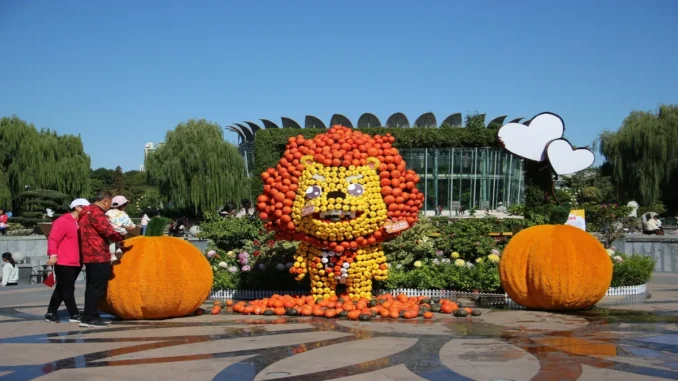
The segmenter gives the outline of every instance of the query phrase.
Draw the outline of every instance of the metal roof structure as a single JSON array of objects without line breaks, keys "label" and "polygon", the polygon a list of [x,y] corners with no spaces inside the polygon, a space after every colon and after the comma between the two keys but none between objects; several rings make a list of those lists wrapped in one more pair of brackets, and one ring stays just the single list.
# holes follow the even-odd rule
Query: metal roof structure
[{"label": "metal roof structure", "polygon": [[[407,117],[402,113],[398,112],[389,116],[385,125],[383,125],[377,116],[371,113],[365,113],[360,116],[357,122],[357,128],[379,128],[383,127],[392,128],[410,128],[410,123]],[[461,113],[453,113],[443,120],[442,124],[438,125],[435,115],[430,111],[419,116],[414,123],[413,128],[437,128],[441,126],[449,126],[463,128],[463,121]],[[324,129],[336,125],[340,125],[354,129],[354,124],[345,115],[337,113],[332,116],[328,125],[325,125],[322,120],[317,117],[310,115],[305,116],[304,125],[304,129]],[[239,145],[248,142],[254,142],[256,132],[262,129],[258,124],[250,121],[242,123],[235,123],[225,128],[228,130],[234,132],[239,136]],[[287,128],[302,129],[301,125],[296,121],[288,117],[281,117],[281,127],[273,121],[266,119],[261,119],[264,129],[279,128]],[[496,126],[504,124],[507,116],[503,115],[493,119],[487,124]],[[512,123],[518,123],[525,118],[520,117],[509,121]],[[485,119],[485,113],[478,116]],[[529,124],[530,120],[522,123]]]}]

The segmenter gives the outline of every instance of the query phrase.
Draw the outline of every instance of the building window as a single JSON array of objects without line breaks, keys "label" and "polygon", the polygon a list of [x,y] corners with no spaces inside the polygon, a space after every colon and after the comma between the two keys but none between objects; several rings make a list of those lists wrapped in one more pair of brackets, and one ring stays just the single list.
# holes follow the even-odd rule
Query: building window
[{"label": "building window", "polygon": [[453,209],[460,206],[467,210],[474,208],[480,210],[487,208],[494,211],[500,201],[505,206],[522,203],[524,194],[523,163],[521,159],[499,148],[480,147],[482,148],[449,148],[427,149],[421,148],[400,150],[410,169],[414,170],[421,178],[418,189],[425,194],[424,211],[433,212],[438,206],[443,208],[443,215],[452,215]]}]

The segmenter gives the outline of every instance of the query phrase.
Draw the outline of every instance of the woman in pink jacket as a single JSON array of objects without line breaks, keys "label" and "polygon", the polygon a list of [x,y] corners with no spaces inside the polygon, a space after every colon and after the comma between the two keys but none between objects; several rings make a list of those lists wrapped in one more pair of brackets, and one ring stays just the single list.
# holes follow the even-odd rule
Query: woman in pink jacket
[{"label": "woman in pink jacket", "polygon": [[63,215],[54,221],[48,240],[48,253],[49,257],[48,266],[54,266],[54,273],[57,281],[45,318],[47,322],[56,323],[60,322],[57,312],[60,306],[64,301],[70,316],[69,322],[80,323],[80,316],[74,297],[75,282],[82,268],[78,228],[78,220],[83,207],[90,204],[86,199],[76,199],[70,205],[71,212]]}]

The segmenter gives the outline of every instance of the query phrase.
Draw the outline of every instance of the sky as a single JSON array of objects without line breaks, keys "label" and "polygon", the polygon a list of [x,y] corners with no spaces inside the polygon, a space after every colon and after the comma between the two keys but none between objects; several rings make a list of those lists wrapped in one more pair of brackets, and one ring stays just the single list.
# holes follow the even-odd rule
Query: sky
[{"label": "sky", "polygon": [[[361,113],[372,112],[384,123],[393,112],[403,112],[412,124],[419,115],[432,110],[440,122],[451,113],[485,112],[489,119],[502,115],[528,118],[547,110],[558,114],[565,120],[565,136],[576,146],[590,145],[603,130],[616,130],[632,110],[654,111],[662,103],[678,103],[677,1],[673,0],[521,1],[457,1],[447,0],[419,2],[401,0],[341,1],[117,1],[113,2],[0,0],[0,116],[15,115],[39,128],[49,128],[63,134],[80,134],[93,168],[122,166],[124,170],[140,169],[145,142],[162,142],[167,131],[190,118],[204,118],[225,127],[233,123],[269,118],[280,125],[280,116],[291,117],[303,126],[305,114],[317,116],[327,124],[334,113],[344,114],[356,124]],[[225,130],[225,139],[237,143],[237,135]]]}]

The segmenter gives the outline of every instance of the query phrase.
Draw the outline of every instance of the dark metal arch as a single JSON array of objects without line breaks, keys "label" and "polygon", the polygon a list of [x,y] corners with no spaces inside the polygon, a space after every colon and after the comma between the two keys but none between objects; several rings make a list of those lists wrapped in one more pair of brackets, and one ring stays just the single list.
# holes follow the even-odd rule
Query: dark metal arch
[{"label": "dark metal arch", "polygon": [[510,123],[520,123],[520,122],[523,118],[524,117],[521,117],[514,119],[509,122]]},{"label": "dark metal arch", "polygon": [[264,128],[267,129],[275,128],[275,129],[279,128],[278,125],[271,121],[267,119],[260,119],[263,123],[264,124]]},{"label": "dark metal arch", "polygon": [[258,126],[258,125],[254,123],[249,121],[245,121],[245,122],[250,128],[254,136],[255,135],[256,137],[256,132],[262,128]]},{"label": "dark metal arch", "polygon": [[314,116],[310,115],[305,116],[305,124],[304,128],[308,129],[311,128],[316,128],[325,129],[327,128],[323,122],[318,118]]},{"label": "dark metal arch", "polygon": [[503,115],[505,116],[500,116],[493,119],[488,123],[488,127],[491,125],[499,126],[500,128],[504,123],[505,118],[506,120],[507,115]]},{"label": "dark metal arch", "polygon": [[281,117],[283,128],[290,128],[301,129],[301,127],[297,122],[290,118],[286,117]]},{"label": "dark metal arch", "polygon": [[427,112],[418,117],[414,124],[414,127],[421,128],[429,128],[427,127],[436,128],[437,126],[437,122],[435,116],[432,112]]},{"label": "dark metal arch", "polygon": [[337,125],[340,125],[346,127],[353,128],[353,126],[350,120],[345,116],[341,114],[334,114],[331,119],[330,122],[330,127]]},{"label": "dark metal arch", "polygon": [[369,113],[363,113],[359,118],[357,124],[358,128],[370,128],[381,127],[381,123],[377,117],[373,114]]},{"label": "dark metal arch", "polygon": [[406,116],[402,113],[397,112],[391,115],[388,119],[385,125],[389,128],[409,128],[410,126],[409,122]]},{"label": "dark metal arch", "polygon": [[243,142],[245,142],[246,138],[244,134],[238,129],[232,126],[229,126],[224,129],[226,129],[233,132],[237,133],[237,134],[241,140],[241,142],[239,142],[239,144]]},{"label": "dark metal arch", "polygon": [[528,120],[522,123],[525,124],[523,125],[529,126],[532,121],[534,118]]},{"label": "dark metal arch", "polygon": [[253,142],[254,140],[254,135],[250,129],[244,125],[243,124],[235,123],[235,125],[239,127],[243,132],[246,137],[245,141],[248,142]]},{"label": "dark metal arch", "polygon": [[462,114],[460,113],[456,113],[450,115],[444,120],[442,124],[445,125],[457,127],[461,127],[462,125]]}]

